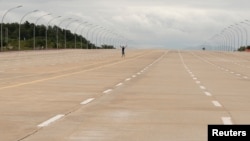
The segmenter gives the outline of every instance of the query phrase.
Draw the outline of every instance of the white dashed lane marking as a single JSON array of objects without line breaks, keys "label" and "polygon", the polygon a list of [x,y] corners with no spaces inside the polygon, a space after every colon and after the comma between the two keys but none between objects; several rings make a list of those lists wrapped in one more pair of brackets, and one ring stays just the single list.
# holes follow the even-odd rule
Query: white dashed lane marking
[{"label": "white dashed lane marking", "polygon": [[221,118],[224,125],[232,125],[233,124],[231,120],[231,117],[223,117]]},{"label": "white dashed lane marking", "polygon": [[212,101],[213,105],[217,107],[222,107],[222,105],[217,101]]},{"label": "white dashed lane marking", "polygon": [[137,77],[135,76],[137,75],[132,75],[133,78]]},{"label": "white dashed lane marking", "polygon": [[207,89],[203,86],[200,86],[200,89],[204,89],[202,90]]},{"label": "white dashed lane marking", "polygon": [[115,86],[117,87],[123,85],[123,83],[119,83]]},{"label": "white dashed lane marking", "polygon": [[104,93],[105,94],[106,94],[112,91],[112,89],[108,89],[102,92]]},{"label": "white dashed lane marking", "polygon": [[56,121],[65,116],[66,115],[60,114],[58,115],[57,115],[42,123],[37,126],[40,127],[44,127],[48,126],[52,123]]},{"label": "white dashed lane marking", "polygon": [[94,100],[94,98],[90,98],[86,100],[82,102],[81,101],[81,105],[85,105],[89,103]]},{"label": "white dashed lane marking", "polygon": [[206,94],[204,95],[211,96],[212,96],[212,94],[208,92],[203,92]]},{"label": "white dashed lane marking", "polygon": [[129,78],[125,79],[125,81],[130,81],[131,79],[132,78]]},{"label": "white dashed lane marking", "polygon": [[[201,81],[198,81],[198,78],[196,77],[195,76],[193,73],[187,66],[184,62],[183,57],[182,58],[181,54],[179,54],[181,58],[183,64],[187,72],[189,73],[193,80],[195,80],[196,84],[198,84],[200,88],[201,89],[202,89],[205,95],[207,96],[211,96],[213,95],[209,92],[204,90],[206,90],[206,87],[201,85]],[[223,124],[228,125],[229,125],[233,124],[231,118],[232,117],[221,117]],[[227,72],[229,72],[238,76],[240,76],[242,75],[238,73],[236,74],[234,73],[236,72],[230,71],[227,69],[225,69],[221,67],[218,68]],[[217,107],[222,107],[222,106],[218,101],[214,100],[213,102],[212,100],[212,104]],[[248,77],[247,76],[243,76],[243,78],[248,79]]]}]

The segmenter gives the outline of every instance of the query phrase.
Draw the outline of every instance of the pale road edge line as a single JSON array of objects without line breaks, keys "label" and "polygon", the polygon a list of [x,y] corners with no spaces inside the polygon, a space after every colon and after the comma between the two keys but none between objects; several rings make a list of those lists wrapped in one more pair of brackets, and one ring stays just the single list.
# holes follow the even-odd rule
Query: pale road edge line
[{"label": "pale road edge line", "polygon": [[65,116],[66,115],[60,114],[58,115],[57,115],[42,123],[37,126],[40,127],[44,127],[48,126],[52,123],[56,121]]}]

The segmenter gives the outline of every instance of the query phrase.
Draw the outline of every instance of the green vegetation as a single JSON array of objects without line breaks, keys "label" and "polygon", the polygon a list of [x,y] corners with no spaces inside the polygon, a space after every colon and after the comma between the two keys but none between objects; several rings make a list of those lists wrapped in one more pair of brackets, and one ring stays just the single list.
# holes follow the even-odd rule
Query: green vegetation
[{"label": "green vegetation", "polygon": [[[75,48],[88,49],[86,48],[93,49],[98,49],[102,48],[107,49],[112,49],[115,48],[111,45],[103,45],[100,47],[98,47],[86,40],[86,38],[82,37],[84,36],[72,34],[70,30],[66,30],[59,28],[61,27],[53,26],[48,26],[47,35],[47,49],[56,49]],[[36,27],[33,23],[29,23],[27,20],[25,23],[21,24],[20,29],[20,50],[44,49],[46,49],[46,29],[45,25],[36,25]],[[19,24],[17,23],[10,23],[6,24],[3,24],[3,44],[4,48],[3,49],[4,51],[9,50],[19,50]],[[65,44],[65,30],[66,32],[66,47]],[[57,32],[58,34],[58,47],[57,44]],[[34,37],[34,32],[35,31],[35,40]],[[76,38],[76,43],[75,40],[75,36]],[[34,44],[34,40],[35,42],[35,47]],[[35,30],[34,30],[34,26],[35,26]]]},{"label": "green vegetation", "polygon": [[238,51],[245,51],[250,50],[250,46],[245,47],[243,46],[239,48]]}]

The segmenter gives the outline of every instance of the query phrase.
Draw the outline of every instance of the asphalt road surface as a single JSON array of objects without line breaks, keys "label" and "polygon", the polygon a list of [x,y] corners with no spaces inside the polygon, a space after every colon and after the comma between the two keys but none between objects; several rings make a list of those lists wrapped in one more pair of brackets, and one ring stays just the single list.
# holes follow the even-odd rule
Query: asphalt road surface
[{"label": "asphalt road surface", "polygon": [[61,50],[0,53],[0,141],[7,141],[207,141],[207,125],[212,124],[250,124],[250,53],[226,52],[192,51],[152,50],[126,50],[126,57],[122,58],[120,49],[115,50]]}]

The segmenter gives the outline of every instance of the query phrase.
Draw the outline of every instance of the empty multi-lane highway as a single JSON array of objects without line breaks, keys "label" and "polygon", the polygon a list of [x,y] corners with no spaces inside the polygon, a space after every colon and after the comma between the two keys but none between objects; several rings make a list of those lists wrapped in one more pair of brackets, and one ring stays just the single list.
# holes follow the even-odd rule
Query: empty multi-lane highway
[{"label": "empty multi-lane highway", "polygon": [[132,141],[207,141],[207,124],[250,124],[250,57],[249,53],[227,52],[189,51],[155,50],[130,50],[126,51],[126,57],[122,58],[119,50],[63,50],[16,52],[8,52],[0,53],[0,141],[7,141]]}]

